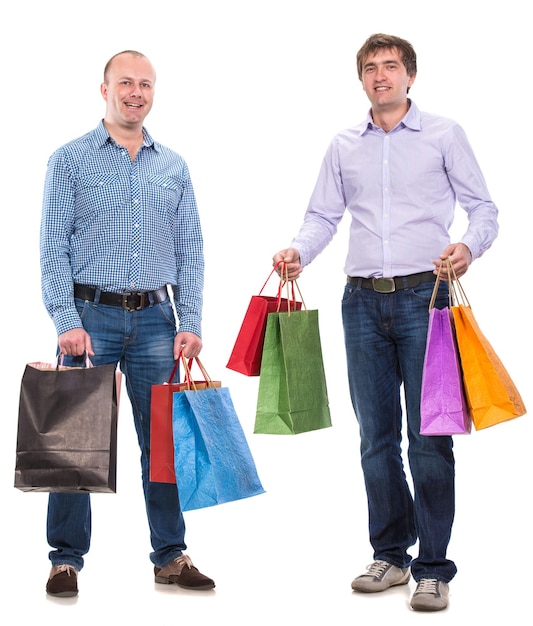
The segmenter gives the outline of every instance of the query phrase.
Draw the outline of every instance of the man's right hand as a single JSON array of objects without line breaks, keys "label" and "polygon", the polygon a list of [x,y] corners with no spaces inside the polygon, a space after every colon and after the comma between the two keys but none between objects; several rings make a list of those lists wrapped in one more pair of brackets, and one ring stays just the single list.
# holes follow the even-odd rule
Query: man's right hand
[{"label": "man's right hand", "polygon": [[[278,252],[273,258],[273,265],[280,263],[277,268],[277,272],[282,279],[287,278],[291,281],[297,279],[301,274],[303,269],[300,262],[300,258],[298,250],[294,248],[288,248]],[[283,276],[281,276],[282,267],[281,262],[285,263],[283,270]]]},{"label": "man's right hand", "polygon": [[58,344],[60,352],[65,355],[79,356],[83,355],[87,350],[87,356],[94,356],[91,340],[89,334],[82,328],[75,328],[59,335],[58,338]]}]

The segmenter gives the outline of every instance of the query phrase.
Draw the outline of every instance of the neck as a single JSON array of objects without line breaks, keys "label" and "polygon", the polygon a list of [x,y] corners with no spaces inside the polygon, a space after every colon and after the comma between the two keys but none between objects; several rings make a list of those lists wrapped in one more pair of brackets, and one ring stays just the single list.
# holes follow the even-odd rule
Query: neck
[{"label": "neck", "polygon": [[112,124],[104,119],[104,125],[110,136],[114,139],[116,143],[124,147],[128,150],[132,161],[134,160],[143,143],[144,139],[142,125],[129,128]]},{"label": "neck", "polygon": [[392,108],[372,109],[372,116],[374,123],[386,132],[391,131],[403,118],[409,109],[409,103],[408,101],[401,105],[397,105]]},{"label": "neck", "polygon": [[142,125],[138,125],[130,127],[119,126],[104,119],[104,125],[110,136],[118,143],[122,145],[142,144],[143,138],[143,134]]}]

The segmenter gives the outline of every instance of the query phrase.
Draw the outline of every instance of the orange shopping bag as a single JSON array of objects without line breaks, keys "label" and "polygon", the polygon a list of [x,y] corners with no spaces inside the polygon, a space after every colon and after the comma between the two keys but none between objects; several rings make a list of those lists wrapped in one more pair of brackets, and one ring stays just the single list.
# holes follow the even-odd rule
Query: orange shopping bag
[{"label": "orange shopping bag", "polygon": [[450,285],[452,296],[452,312],[463,377],[465,393],[474,425],[477,431],[524,415],[526,411],[522,398],[504,365],[479,327],[462,286],[454,274]]}]

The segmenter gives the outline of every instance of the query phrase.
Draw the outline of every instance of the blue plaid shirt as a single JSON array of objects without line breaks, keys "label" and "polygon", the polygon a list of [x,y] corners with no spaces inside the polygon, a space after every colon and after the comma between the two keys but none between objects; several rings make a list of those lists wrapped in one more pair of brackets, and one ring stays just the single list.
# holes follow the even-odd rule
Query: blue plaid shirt
[{"label": "blue plaid shirt", "polygon": [[186,162],[178,154],[154,141],[144,128],[144,142],[133,163],[127,150],[112,140],[102,121],[96,129],[58,149],[50,156],[45,182],[40,238],[41,271],[43,300],[59,334],[82,325],[74,303],[73,283],[83,284],[118,293],[156,290],[165,285],[173,285],[180,331],[187,331],[201,336],[201,322],[204,273],[203,238],[194,192]]}]

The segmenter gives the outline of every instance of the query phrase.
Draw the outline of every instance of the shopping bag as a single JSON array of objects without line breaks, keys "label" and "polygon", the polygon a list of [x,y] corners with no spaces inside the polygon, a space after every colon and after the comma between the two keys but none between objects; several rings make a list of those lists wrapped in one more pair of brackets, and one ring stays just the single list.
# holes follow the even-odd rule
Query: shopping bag
[{"label": "shopping bag", "polygon": [[179,364],[184,360],[181,355],[176,361],[168,381],[161,384],[153,385],[151,391],[150,440],[150,464],[149,469],[151,482],[176,483],[174,464],[174,451],[172,427],[173,393],[194,389],[204,389],[208,387],[220,388],[221,382],[207,379],[207,373],[202,372],[203,378],[193,381],[189,375],[191,362],[185,371],[184,380],[180,382],[173,382],[179,369]]},{"label": "shopping bag", "polygon": [[321,345],[317,310],[307,310],[304,304],[304,309],[300,311],[272,313],[268,314],[262,358],[254,429],[254,433],[273,434],[297,434],[330,427],[331,421]]},{"label": "shopping bag", "polygon": [[511,420],[526,413],[526,408],[518,390],[505,367],[492,346],[480,328],[461,284],[454,274],[452,282],[454,302],[451,308],[454,322],[466,398],[474,426],[478,430]]},{"label": "shopping bag", "polygon": [[428,329],[423,371],[420,408],[421,420],[420,435],[447,435],[470,434],[472,422],[465,397],[460,366],[452,321],[450,308],[436,309],[434,305],[440,279],[437,278],[430,304]]},{"label": "shopping bag", "polygon": [[280,280],[277,296],[271,296],[263,295],[263,291],[269,280],[281,263],[277,263],[262,287],[258,295],[252,296],[247,309],[228,362],[226,366],[227,368],[249,376],[258,376],[260,372],[262,351],[268,313],[279,311],[301,310],[302,303],[296,300],[294,291],[287,293],[287,297],[282,297],[284,284],[288,289],[288,282]]},{"label": "shopping bag", "polygon": [[264,493],[251,452],[227,387],[185,390],[173,394],[173,434],[175,454],[175,470],[180,504],[183,511],[198,509],[247,498]]},{"label": "shopping bag", "polygon": [[66,493],[89,492],[116,492],[116,475],[118,392],[121,376],[114,364],[93,366],[87,358],[85,367],[65,367],[59,359],[57,364],[27,363],[22,377],[19,406],[15,472],[15,487],[23,491],[60,492]]}]

